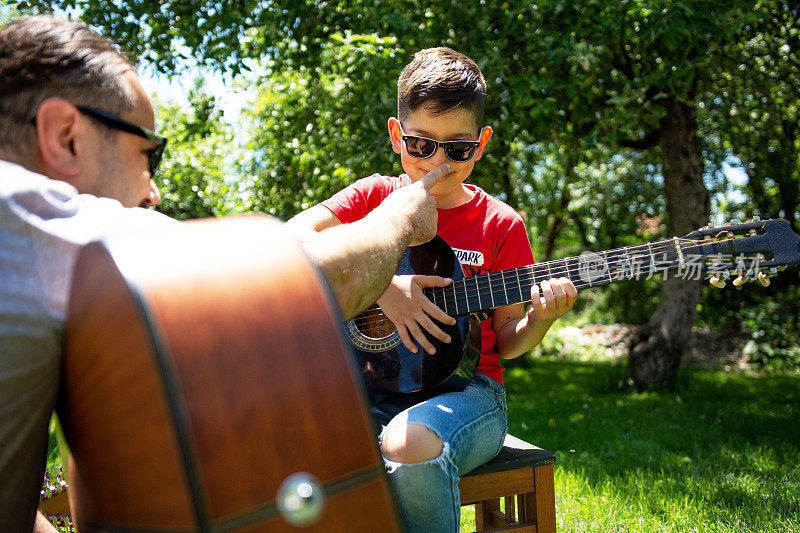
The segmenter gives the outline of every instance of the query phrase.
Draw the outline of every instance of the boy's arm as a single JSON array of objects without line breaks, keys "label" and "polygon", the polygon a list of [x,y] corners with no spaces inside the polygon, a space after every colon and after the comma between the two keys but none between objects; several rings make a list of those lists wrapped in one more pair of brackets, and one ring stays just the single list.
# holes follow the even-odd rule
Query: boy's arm
[{"label": "boy's arm", "polygon": [[499,308],[495,310],[493,318],[493,327],[497,335],[497,348],[501,357],[507,359],[516,357],[530,350],[540,343],[553,323],[571,309],[577,299],[577,290],[568,278],[553,278],[531,288],[531,305],[526,313],[523,304],[516,304]]},{"label": "boy's arm", "polygon": [[314,236],[309,230],[315,233],[334,226],[342,224],[338,219],[329,209],[319,204],[299,213],[286,222],[285,227],[289,230],[296,234],[301,241],[306,240]]}]

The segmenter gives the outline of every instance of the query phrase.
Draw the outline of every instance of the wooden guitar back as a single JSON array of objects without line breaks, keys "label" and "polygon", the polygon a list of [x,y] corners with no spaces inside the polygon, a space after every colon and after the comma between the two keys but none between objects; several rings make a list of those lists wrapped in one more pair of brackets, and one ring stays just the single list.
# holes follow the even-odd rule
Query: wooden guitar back
[{"label": "wooden guitar back", "polygon": [[142,233],[86,246],[78,256],[68,317],[62,393],[58,410],[76,466],[70,473],[70,498],[80,531],[290,531],[296,529],[275,504],[280,485],[294,473],[311,473],[319,483],[314,497],[324,496],[323,510],[303,531],[393,531],[397,526],[373,429],[354,362],[341,330],[341,322],[321,277],[279,223],[261,216],[186,223],[158,233]]}]

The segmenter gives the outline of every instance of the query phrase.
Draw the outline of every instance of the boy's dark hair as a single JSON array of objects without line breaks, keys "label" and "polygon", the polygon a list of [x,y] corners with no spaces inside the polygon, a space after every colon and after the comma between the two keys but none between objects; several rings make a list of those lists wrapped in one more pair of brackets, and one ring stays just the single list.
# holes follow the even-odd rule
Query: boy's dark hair
[{"label": "boy's dark hair", "polygon": [[486,85],[483,75],[475,62],[463,54],[446,47],[436,47],[418,51],[411,62],[404,68],[398,79],[398,116],[401,122],[413,112],[423,106],[434,115],[442,114],[457,108],[463,109],[472,113],[478,128],[482,126],[486,93]]},{"label": "boy's dark hair", "polygon": [[19,18],[0,29],[0,147],[22,154],[26,152],[32,128],[29,123],[42,101],[51,97],[63,98],[75,104],[92,105],[113,113],[119,113],[133,109],[135,101],[129,84],[123,77],[124,72],[135,69],[133,64],[109,41],[84,24],[58,20],[50,15]]}]

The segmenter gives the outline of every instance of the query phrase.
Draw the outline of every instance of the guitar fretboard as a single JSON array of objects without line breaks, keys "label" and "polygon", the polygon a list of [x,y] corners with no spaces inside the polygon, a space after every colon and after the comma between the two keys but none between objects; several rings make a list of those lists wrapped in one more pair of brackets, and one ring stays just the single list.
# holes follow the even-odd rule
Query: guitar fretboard
[{"label": "guitar fretboard", "polygon": [[566,277],[579,289],[608,284],[623,280],[649,278],[656,274],[681,269],[691,268],[699,265],[699,256],[708,254],[707,245],[698,245],[696,241],[673,238],[650,243],[550,261],[517,268],[462,278],[445,287],[428,288],[424,289],[426,296],[450,316],[459,316],[517,303],[530,301],[531,286],[551,278]]}]

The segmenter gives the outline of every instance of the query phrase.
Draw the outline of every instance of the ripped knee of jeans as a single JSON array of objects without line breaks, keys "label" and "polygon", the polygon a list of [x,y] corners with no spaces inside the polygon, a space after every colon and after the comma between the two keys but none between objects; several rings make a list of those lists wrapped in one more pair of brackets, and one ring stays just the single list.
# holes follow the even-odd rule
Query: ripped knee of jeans
[{"label": "ripped knee of jeans", "polygon": [[436,433],[425,425],[414,423],[407,424],[390,424],[385,429],[381,445],[381,451],[384,457],[390,461],[409,464],[426,462],[436,459],[443,453],[443,441]]}]

